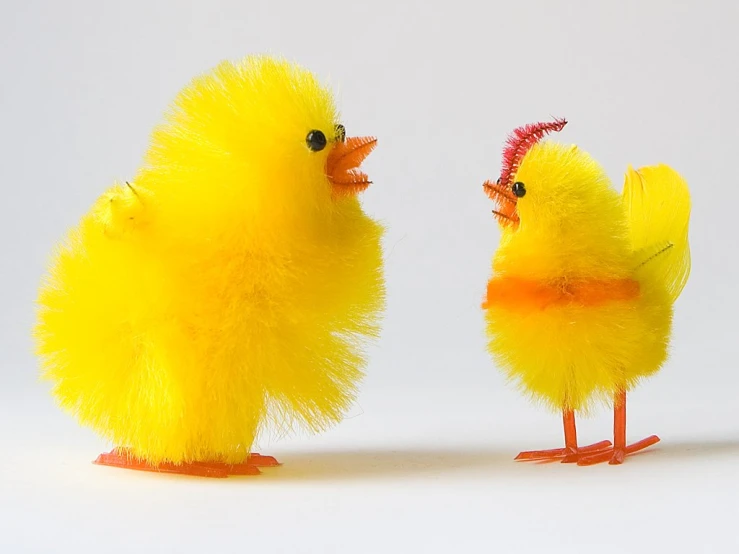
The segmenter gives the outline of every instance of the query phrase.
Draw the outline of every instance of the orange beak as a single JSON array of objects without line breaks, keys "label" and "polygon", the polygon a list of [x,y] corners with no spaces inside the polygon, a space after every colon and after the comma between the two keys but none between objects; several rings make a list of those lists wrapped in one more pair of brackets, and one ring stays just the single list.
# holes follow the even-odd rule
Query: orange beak
[{"label": "orange beak", "polygon": [[356,194],[366,189],[371,183],[366,175],[358,169],[362,162],[371,152],[377,144],[377,139],[373,137],[353,137],[341,142],[336,142],[329,153],[326,164],[326,173],[329,180],[334,186],[334,191],[344,194]]},{"label": "orange beak", "polygon": [[517,226],[519,222],[519,217],[516,210],[517,198],[513,193],[510,188],[503,185],[498,182],[487,181],[482,185],[489,198],[498,204],[493,212],[500,224],[506,226],[510,225]]}]

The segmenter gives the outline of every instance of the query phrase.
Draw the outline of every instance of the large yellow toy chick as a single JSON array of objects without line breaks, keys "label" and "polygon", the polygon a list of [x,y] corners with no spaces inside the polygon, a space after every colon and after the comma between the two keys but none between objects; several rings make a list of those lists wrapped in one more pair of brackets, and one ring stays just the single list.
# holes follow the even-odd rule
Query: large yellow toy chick
[{"label": "large yellow toy chick", "polygon": [[[493,262],[493,278],[489,281],[485,303],[489,348],[500,367],[529,394],[563,413],[565,448],[520,453],[517,460],[559,460],[586,465],[602,462],[621,464],[625,456],[660,441],[655,435],[628,446],[626,442],[626,393],[641,379],[656,373],[666,359],[674,304],[686,283],[690,269],[688,238],[690,199],[687,183],[672,169],[664,165],[628,170],[622,196],[613,190],[602,168],[586,153],[576,147],[540,141],[548,133],[562,130],[565,120],[519,127],[509,138],[504,152],[502,173],[497,182],[485,182],[484,189],[497,204],[495,212],[501,227],[501,241]],[[614,443],[607,441],[584,447],[578,447],[574,411],[585,410],[597,398],[614,403]]]},{"label": "large yellow toy chick", "polygon": [[53,393],[63,408],[117,446],[97,459],[97,463],[129,468],[211,476],[260,473],[256,466],[277,464],[274,458],[250,453],[257,434],[270,422],[285,428],[298,424],[316,432],[337,421],[353,399],[366,362],[364,346],[377,335],[384,302],[380,225],[364,213],[356,196],[371,183],[357,167],[377,143],[374,138],[346,138],[331,95],[308,71],[284,61],[255,55],[237,63],[223,63],[181,91],[163,124],[155,130],[143,166],[133,180],[110,188],[60,246],[40,292],[36,337],[45,377],[53,383]]}]

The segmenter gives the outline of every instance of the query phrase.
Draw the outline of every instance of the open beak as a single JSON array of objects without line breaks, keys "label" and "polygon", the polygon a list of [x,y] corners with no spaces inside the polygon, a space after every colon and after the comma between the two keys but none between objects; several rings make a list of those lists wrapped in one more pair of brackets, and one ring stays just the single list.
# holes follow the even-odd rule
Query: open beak
[{"label": "open beak", "polygon": [[367,175],[360,171],[359,167],[364,159],[370,154],[377,144],[377,139],[373,137],[355,137],[335,142],[328,156],[326,164],[326,173],[329,180],[334,186],[334,190],[343,194],[356,194],[366,189],[371,183]]},{"label": "open beak", "polygon": [[517,226],[519,222],[519,217],[516,208],[517,198],[509,188],[501,184],[499,179],[497,182],[487,181],[483,184],[483,188],[489,198],[496,203],[496,209],[493,210],[493,214],[502,226],[506,226],[510,225]]}]

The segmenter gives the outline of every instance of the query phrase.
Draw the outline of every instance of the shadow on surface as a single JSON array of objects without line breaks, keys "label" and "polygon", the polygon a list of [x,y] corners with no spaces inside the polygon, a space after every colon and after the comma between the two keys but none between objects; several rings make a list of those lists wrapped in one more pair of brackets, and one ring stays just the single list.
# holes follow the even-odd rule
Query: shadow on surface
[{"label": "shadow on surface", "polygon": [[695,441],[675,441],[663,440],[655,446],[649,449],[644,451],[644,454],[653,453],[653,457],[663,460],[702,458],[706,460],[713,459],[717,457],[735,456],[739,458],[739,439],[733,440]]},{"label": "shadow on surface", "polygon": [[277,457],[284,464],[278,468],[266,468],[262,476],[272,480],[322,480],[384,478],[421,475],[426,476],[456,471],[483,468],[492,470],[497,466],[513,464],[513,455],[509,452],[464,449],[454,450],[373,449],[373,450],[304,452],[287,452]]},{"label": "shadow on surface", "polygon": [[[381,479],[385,478],[440,475],[465,470],[481,470],[499,473],[513,470],[517,467],[541,465],[537,463],[514,462],[515,448],[501,451],[470,448],[457,450],[399,449],[380,449],[345,451],[299,452],[286,452],[278,457],[283,464],[280,468],[264,468],[263,477],[275,481],[297,480]],[[627,464],[632,467],[643,462],[660,463],[702,459],[706,461],[735,456],[739,461],[739,440],[724,440],[726,441],[663,442],[629,458]],[[585,474],[588,468],[580,468]]]}]

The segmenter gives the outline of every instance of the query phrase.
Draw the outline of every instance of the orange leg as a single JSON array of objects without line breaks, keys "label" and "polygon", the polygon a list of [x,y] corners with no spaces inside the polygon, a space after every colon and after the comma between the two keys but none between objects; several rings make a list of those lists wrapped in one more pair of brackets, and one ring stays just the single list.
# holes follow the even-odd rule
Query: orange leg
[{"label": "orange leg", "polygon": [[612,465],[622,464],[626,456],[642,450],[660,441],[659,436],[653,435],[627,446],[626,439],[626,392],[622,391],[616,394],[614,402],[614,443],[613,447],[601,452],[580,458],[577,465],[592,465],[607,461]]},{"label": "orange leg", "polygon": [[258,467],[274,467],[280,465],[274,457],[261,455],[257,453],[252,453],[245,462],[236,464],[228,464],[220,462],[194,462],[179,464],[167,462],[155,466],[143,460],[133,457],[128,449],[122,448],[115,448],[111,452],[101,454],[93,463],[100,465],[145,471],[217,478],[223,478],[233,475],[257,475],[261,473]]},{"label": "orange leg", "polygon": [[565,447],[557,449],[533,451],[526,451],[519,453],[515,460],[522,461],[554,461],[559,460],[563,463],[570,463],[577,462],[582,455],[597,453],[612,446],[610,441],[604,441],[584,447],[578,447],[575,418],[573,410],[564,410],[563,415],[563,420],[565,443]]}]

